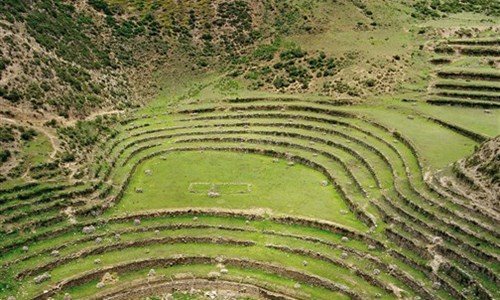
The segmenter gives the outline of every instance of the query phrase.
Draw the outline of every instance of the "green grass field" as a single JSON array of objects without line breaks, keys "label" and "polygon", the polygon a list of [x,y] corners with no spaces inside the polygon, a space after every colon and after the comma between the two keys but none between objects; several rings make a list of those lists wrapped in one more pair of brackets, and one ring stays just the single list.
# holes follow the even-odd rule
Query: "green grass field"
[{"label": "green grass field", "polygon": [[[321,185],[328,179],[316,171],[301,165],[289,166],[285,160],[274,162],[272,158],[249,154],[224,153],[216,152],[190,152],[188,153],[173,153],[166,155],[164,160],[157,157],[140,165],[131,181],[127,190],[115,209],[115,213],[166,208],[211,207],[238,209],[262,210],[263,213],[277,213],[319,218],[358,228],[363,228],[352,214],[340,214],[348,209],[330,183],[326,186]],[[190,193],[189,188],[190,184],[199,182],[220,183],[246,183],[251,185],[251,192],[241,194],[220,192],[220,197],[214,198],[208,197],[207,193]],[[134,192],[137,187],[143,188],[143,193]],[[145,170],[151,170],[151,175],[146,175]]]},{"label": "green grass field", "polygon": [[[351,110],[358,111],[389,127],[394,129],[406,136],[413,142],[424,159],[424,164],[431,169],[438,169],[443,168],[463,157],[472,154],[476,143],[465,137],[447,129],[424,118],[416,117],[413,119],[408,118],[408,115],[413,115],[411,110],[402,110],[390,105],[374,105],[367,107],[356,107]],[[495,131],[495,122],[489,122],[484,126],[491,131]],[[444,119],[448,116],[456,116],[455,111],[444,111]],[[484,122],[486,123],[491,118],[487,118]],[[423,107],[428,107],[428,105],[420,105]],[[428,110],[437,109],[432,107]]]}]

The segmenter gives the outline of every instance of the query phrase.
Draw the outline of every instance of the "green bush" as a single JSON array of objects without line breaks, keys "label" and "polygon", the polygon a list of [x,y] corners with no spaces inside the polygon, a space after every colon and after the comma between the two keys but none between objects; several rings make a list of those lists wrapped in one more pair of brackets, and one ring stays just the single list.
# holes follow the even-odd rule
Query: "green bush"
[{"label": "green bush", "polygon": [[112,13],[107,3],[103,0],[88,0],[88,3],[97,10],[100,11],[101,11],[108,15],[111,15]]},{"label": "green bush", "polygon": [[23,97],[23,95],[17,90],[13,90],[9,91],[6,87],[0,87],[0,97],[2,97],[8,100],[13,103],[16,103],[20,101]]},{"label": "green bush", "polygon": [[376,84],[376,80],[374,79],[369,79],[365,81],[365,85],[368,87],[374,87]]},{"label": "green bush", "polygon": [[287,79],[282,77],[283,76],[278,76],[273,82],[273,84],[277,89],[289,87],[290,83]]},{"label": "green bush", "polygon": [[500,2],[496,0],[471,0],[467,1],[455,0],[433,0],[429,2],[428,0],[420,0],[413,5],[415,12],[411,15],[416,18],[437,18],[441,16],[441,14],[451,14],[463,12],[470,12],[484,14],[491,16],[500,16]]},{"label": "green bush", "polygon": [[[43,1],[35,1],[25,17],[26,25],[28,31],[35,39],[40,44],[49,50],[53,50],[60,56],[68,61],[73,62],[88,68],[97,68],[104,65],[107,65],[110,59],[100,44],[93,41],[86,33],[96,28],[89,18],[76,12],[74,6],[61,1],[51,0],[45,0]],[[92,0],[98,7],[103,0]]]},{"label": "green bush", "polygon": [[0,57],[0,72],[6,69],[8,65],[10,62],[10,60],[6,58]]},{"label": "green bush", "polygon": [[99,116],[95,120],[89,121],[79,121],[73,126],[65,127],[61,127],[57,129],[58,134],[69,143],[71,148],[79,148],[91,146],[95,145],[101,138],[108,136],[112,136],[117,132],[109,126],[115,123],[112,119],[110,120],[104,118]]},{"label": "green bush", "polygon": [[286,50],[281,53],[280,56],[281,60],[290,60],[296,58],[301,58],[303,57],[308,53],[299,48],[294,48],[292,49]]},{"label": "green bush", "polygon": [[51,119],[51,120],[44,123],[44,126],[52,127],[54,128],[58,126],[57,120],[53,119]]},{"label": "green bush", "polygon": [[25,1],[13,0],[2,0],[0,4],[0,15],[4,17],[10,22],[12,23],[17,20],[18,21],[22,21],[23,19],[23,13],[24,13],[28,10],[29,2]]},{"label": "green bush", "polygon": [[68,162],[72,162],[76,160],[74,159],[76,159],[74,154],[66,151],[67,152],[62,153],[61,157],[61,161],[66,163]]},{"label": "green bush", "polygon": [[31,83],[28,87],[25,94],[25,97],[29,99],[33,98],[36,99],[41,99],[44,95],[44,89],[43,91],[37,83]]},{"label": "green bush", "polygon": [[21,132],[21,139],[25,141],[29,141],[33,139],[36,135],[37,137],[37,133],[34,129],[30,128],[30,129],[25,130]]},{"label": "green bush", "polygon": [[7,143],[15,141],[15,138],[14,133],[12,128],[7,126],[4,126],[0,127],[0,142],[3,143]]}]

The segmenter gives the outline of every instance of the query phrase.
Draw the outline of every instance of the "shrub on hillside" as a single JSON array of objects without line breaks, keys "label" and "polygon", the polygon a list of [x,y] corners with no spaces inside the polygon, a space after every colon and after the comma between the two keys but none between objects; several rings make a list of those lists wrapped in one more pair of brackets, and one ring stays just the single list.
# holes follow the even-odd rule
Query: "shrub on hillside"
[{"label": "shrub on hillside", "polygon": [[14,89],[9,91],[6,87],[0,87],[0,97],[2,97],[10,101],[10,102],[15,103],[19,102],[23,97],[23,95],[18,90]]},{"label": "shrub on hillside", "polygon": [[292,49],[287,50],[283,51],[280,55],[280,58],[283,60],[290,60],[296,58],[300,58],[304,57],[307,53],[307,52],[299,48],[294,48]]},{"label": "shrub on hillside", "polygon": [[68,142],[71,148],[77,148],[86,147],[94,145],[102,138],[108,136],[113,136],[117,132],[109,126],[117,120],[105,118],[98,116],[95,120],[89,121],[79,121],[73,126],[66,127],[62,127],[57,129],[59,135]]},{"label": "shrub on hillside", "polygon": [[101,11],[108,15],[111,15],[112,13],[107,3],[103,0],[88,0],[88,3],[97,10],[100,11]]},{"label": "shrub on hillside", "polygon": [[7,66],[10,62],[10,60],[6,58],[0,57],[0,72],[6,69]]},{"label": "shrub on hillside", "polygon": [[7,143],[15,141],[15,138],[14,133],[12,128],[7,126],[3,126],[1,127],[0,128],[0,143]]},{"label": "shrub on hillside", "polygon": [[3,163],[7,161],[11,156],[11,152],[7,149],[4,149],[0,150],[0,163]]},{"label": "shrub on hillside", "polygon": [[23,130],[21,134],[21,139],[26,141],[30,141],[31,140],[36,136],[37,136],[37,132],[34,129],[30,128],[31,129]]},{"label": "shrub on hillside", "polygon": [[273,81],[273,84],[277,89],[289,87],[290,83],[287,79],[280,76]]}]

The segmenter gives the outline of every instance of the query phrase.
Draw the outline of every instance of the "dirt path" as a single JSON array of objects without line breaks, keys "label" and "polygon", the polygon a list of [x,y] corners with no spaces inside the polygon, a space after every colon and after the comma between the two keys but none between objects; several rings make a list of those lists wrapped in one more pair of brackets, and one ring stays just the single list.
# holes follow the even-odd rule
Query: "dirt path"
[{"label": "dirt path", "polygon": [[[82,120],[89,121],[90,121],[94,119],[99,116],[101,116],[117,114],[125,113],[125,111],[123,110],[113,110],[109,111],[101,111],[95,112],[89,115]],[[75,125],[78,120],[79,122],[79,119],[76,119],[72,120],[64,122],[64,125],[67,126],[71,126]]]},{"label": "dirt path", "polygon": [[28,124],[25,122],[20,121],[0,116],[0,121],[10,123],[16,125],[22,125],[22,126],[31,128],[45,135],[49,140],[52,146],[52,151],[49,158],[53,159],[55,158],[57,153],[61,151],[60,143],[59,140],[55,134],[55,133],[51,132],[46,128],[42,126],[33,124]]}]

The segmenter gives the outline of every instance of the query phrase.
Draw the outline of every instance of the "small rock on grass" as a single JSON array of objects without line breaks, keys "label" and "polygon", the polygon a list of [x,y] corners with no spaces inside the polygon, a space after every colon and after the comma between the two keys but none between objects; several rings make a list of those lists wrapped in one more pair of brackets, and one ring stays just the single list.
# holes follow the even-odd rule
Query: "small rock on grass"
[{"label": "small rock on grass", "polygon": [[433,283],[432,286],[433,289],[437,289],[436,290],[441,288],[441,283],[437,281]]},{"label": "small rock on grass", "polygon": [[39,284],[50,279],[51,277],[52,276],[48,273],[46,272],[42,274],[37,276],[34,278],[34,282],[37,284]]},{"label": "small rock on grass", "polygon": [[208,195],[209,198],[215,198],[220,197],[220,193],[212,191],[209,191],[207,195]]},{"label": "small rock on grass", "polygon": [[96,228],[92,225],[88,226],[86,226],[82,228],[82,233],[87,234],[91,234],[95,232],[96,230]]},{"label": "small rock on grass", "polygon": [[215,279],[219,278],[221,274],[218,272],[213,271],[208,273],[208,278],[211,279]]},{"label": "small rock on grass", "polygon": [[438,244],[442,242],[442,238],[438,236],[434,236],[436,237],[433,237],[432,242],[434,244]]},{"label": "small rock on grass", "polygon": [[214,289],[213,291],[209,291],[205,292],[205,297],[209,299],[216,299],[217,297],[217,293]]},{"label": "small rock on grass", "polygon": [[174,299],[173,295],[169,293],[170,294],[166,294],[164,297],[165,300],[174,300]]}]

